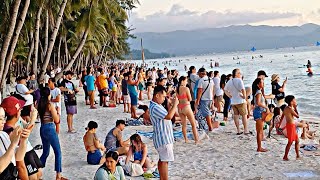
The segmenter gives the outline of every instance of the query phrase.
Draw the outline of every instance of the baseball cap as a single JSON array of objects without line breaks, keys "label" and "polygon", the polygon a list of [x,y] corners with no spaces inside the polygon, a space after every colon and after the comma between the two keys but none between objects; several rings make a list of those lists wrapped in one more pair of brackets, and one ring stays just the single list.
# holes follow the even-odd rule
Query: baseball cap
[{"label": "baseball cap", "polygon": [[1,104],[0,106],[3,108],[8,115],[12,116],[18,113],[20,109],[21,110],[24,107],[25,103],[23,100],[19,100],[16,98],[12,96],[9,97],[4,99]]},{"label": "baseball cap", "polygon": [[18,82],[24,79],[26,80],[28,78],[25,76],[20,76],[16,78],[17,83]]},{"label": "baseball cap", "polygon": [[266,77],[268,77],[265,71],[261,70],[260,70],[257,75],[257,76],[264,75]]}]

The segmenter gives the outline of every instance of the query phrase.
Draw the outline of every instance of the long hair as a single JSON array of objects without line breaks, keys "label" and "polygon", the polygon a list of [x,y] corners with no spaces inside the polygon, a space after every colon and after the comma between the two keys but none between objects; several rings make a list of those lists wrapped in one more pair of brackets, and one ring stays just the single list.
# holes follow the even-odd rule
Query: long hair
[{"label": "long hair", "polygon": [[255,97],[255,95],[258,90],[260,90],[260,88],[258,86],[262,80],[261,78],[256,78],[252,85],[252,94],[254,99]]},{"label": "long hair", "polygon": [[[139,134],[133,134],[130,138],[131,143],[133,141],[135,141],[138,145],[139,147],[140,145],[140,149],[144,143],[143,143]],[[137,151],[136,150],[133,144],[132,145],[133,152]]]},{"label": "long hair", "polygon": [[181,85],[182,81],[186,80],[188,78],[184,76],[181,76],[179,79],[177,88],[177,92],[179,95],[179,89]]},{"label": "long hair", "polygon": [[224,87],[226,83],[227,77],[225,74],[222,74],[220,80],[220,89],[224,89],[222,88]]},{"label": "long hair", "polygon": [[45,112],[47,111],[48,107],[48,106],[50,103],[49,99],[48,98],[50,94],[50,89],[48,87],[44,87],[40,89],[40,96],[41,94],[40,100],[38,106],[38,110],[40,117],[41,120],[43,120]]}]

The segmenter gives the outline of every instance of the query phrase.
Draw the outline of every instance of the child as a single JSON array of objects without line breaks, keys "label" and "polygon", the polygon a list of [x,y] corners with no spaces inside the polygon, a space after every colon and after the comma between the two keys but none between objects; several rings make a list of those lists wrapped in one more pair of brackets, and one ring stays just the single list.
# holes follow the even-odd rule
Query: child
[{"label": "child", "polygon": [[[49,78],[48,82],[48,86],[50,89],[51,99],[51,103],[56,109],[58,115],[60,120],[61,112],[61,90],[59,88],[55,87],[55,79],[53,78]],[[60,121],[59,119],[59,123],[55,123],[56,127],[56,131],[58,135],[60,132]]]},{"label": "child", "polygon": [[290,149],[293,142],[294,141],[295,141],[295,145],[296,159],[298,159],[300,158],[299,151],[299,140],[298,135],[296,131],[296,126],[294,121],[294,117],[299,118],[299,115],[297,109],[297,103],[295,98],[293,95],[289,95],[285,97],[285,101],[288,105],[284,110],[283,112],[284,116],[286,119],[286,126],[288,142],[285,149],[285,154],[283,158],[284,161],[288,161],[288,154]]},{"label": "child", "polygon": [[131,104],[130,103],[131,99],[130,101],[130,97],[128,93],[127,83],[129,76],[129,74],[128,73],[124,73],[124,78],[122,79],[121,86],[123,98],[124,112],[125,113],[130,113]]}]

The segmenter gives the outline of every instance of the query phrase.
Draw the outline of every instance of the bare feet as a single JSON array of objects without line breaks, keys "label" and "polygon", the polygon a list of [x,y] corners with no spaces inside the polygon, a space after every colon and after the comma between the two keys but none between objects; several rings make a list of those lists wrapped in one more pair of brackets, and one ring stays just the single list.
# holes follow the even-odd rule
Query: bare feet
[{"label": "bare feet", "polygon": [[298,156],[296,156],[296,160],[302,160],[302,157]]},{"label": "bare feet", "polygon": [[269,150],[262,148],[258,149],[257,148],[257,152],[267,152]]},{"label": "bare feet", "polygon": [[283,157],[284,162],[285,161],[289,161],[288,157]]}]

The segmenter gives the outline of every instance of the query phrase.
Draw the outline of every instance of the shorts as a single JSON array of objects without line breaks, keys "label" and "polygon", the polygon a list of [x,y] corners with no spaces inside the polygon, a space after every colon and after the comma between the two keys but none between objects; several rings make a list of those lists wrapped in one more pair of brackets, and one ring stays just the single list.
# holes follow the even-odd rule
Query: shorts
[{"label": "shorts", "polygon": [[29,106],[24,106],[22,110],[21,111],[21,116],[30,116],[31,110],[32,105],[27,105]]},{"label": "shorts", "polygon": [[299,137],[298,139],[298,135],[296,131],[296,126],[295,124],[287,123],[286,126],[287,134],[288,142],[298,141]]},{"label": "shorts", "polygon": [[34,150],[32,149],[31,151],[27,152],[26,153],[24,159],[25,165],[28,172],[28,176],[32,175],[37,173],[39,168],[42,168],[43,166],[39,158]]},{"label": "shorts", "polygon": [[156,149],[158,152],[159,156],[159,160],[162,162],[167,162],[174,161],[173,145],[174,144],[167,144],[162,146],[161,146]]},{"label": "shorts", "polygon": [[199,111],[200,111],[202,116],[204,117],[211,116],[212,114],[210,110],[210,109],[212,102],[211,100],[200,100],[199,107]]},{"label": "shorts", "polygon": [[71,114],[72,115],[77,114],[77,106],[75,105],[66,105],[66,110],[67,114]]},{"label": "shorts", "polygon": [[117,91],[117,87],[113,86],[112,89],[113,92],[116,92]]},{"label": "shorts", "polygon": [[259,107],[255,107],[253,111],[253,116],[255,121],[259,119],[262,119],[262,112],[265,112],[265,108]]},{"label": "shorts", "polygon": [[100,150],[98,149],[93,152],[95,153],[89,152],[88,152],[87,156],[87,160],[88,164],[94,165],[98,165],[100,162],[102,155]]},{"label": "shorts", "polygon": [[138,90],[140,90],[140,91],[144,90],[144,87],[142,83],[140,82],[138,85]]},{"label": "shorts", "polygon": [[131,105],[133,106],[137,106],[138,104],[138,99],[137,95],[131,94],[130,92]]},{"label": "shorts", "polygon": [[101,96],[108,96],[108,89],[101,89],[103,90],[99,90],[100,97]]},{"label": "shorts", "polygon": [[128,104],[132,103],[131,102],[130,96],[128,95],[123,95],[124,99],[123,98],[123,103]]},{"label": "shorts", "polygon": [[240,104],[232,105],[232,108],[234,112],[234,115],[240,115],[242,116],[247,115],[247,110],[246,103],[244,103]]}]

